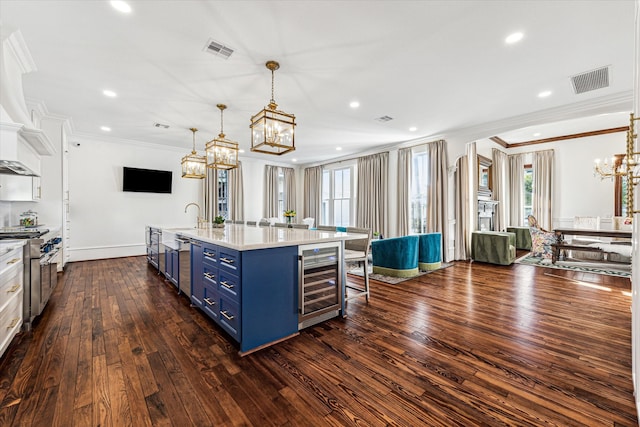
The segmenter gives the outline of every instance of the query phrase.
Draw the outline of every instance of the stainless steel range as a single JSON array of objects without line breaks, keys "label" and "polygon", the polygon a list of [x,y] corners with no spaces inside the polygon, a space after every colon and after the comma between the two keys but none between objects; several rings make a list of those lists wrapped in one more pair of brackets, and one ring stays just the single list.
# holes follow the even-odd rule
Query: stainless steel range
[{"label": "stainless steel range", "polygon": [[0,229],[0,239],[28,239],[28,243],[24,247],[24,281],[25,285],[23,306],[24,314],[24,330],[30,330],[34,319],[41,314],[49,299],[51,293],[57,284],[57,265],[61,260],[61,235],[59,229],[51,230],[40,228],[25,228],[14,227],[10,228]]}]

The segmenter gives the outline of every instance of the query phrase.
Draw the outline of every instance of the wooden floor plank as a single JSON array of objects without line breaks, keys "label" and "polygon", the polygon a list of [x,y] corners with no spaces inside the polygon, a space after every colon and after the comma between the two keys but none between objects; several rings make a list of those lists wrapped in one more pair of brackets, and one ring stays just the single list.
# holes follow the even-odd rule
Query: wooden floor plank
[{"label": "wooden floor plank", "polygon": [[[403,426],[548,425],[638,426],[631,376],[630,281],[624,278],[553,270],[519,264],[503,266],[463,262],[392,286],[372,279],[370,302],[360,298],[348,301],[346,318],[336,318],[303,330],[298,336],[240,359],[236,343],[147,264],[144,256],[71,263],[66,267],[43,315],[34,322],[34,330],[17,335],[0,362],[0,425],[204,426],[395,425]],[[362,286],[362,277],[347,275],[352,284]]]}]

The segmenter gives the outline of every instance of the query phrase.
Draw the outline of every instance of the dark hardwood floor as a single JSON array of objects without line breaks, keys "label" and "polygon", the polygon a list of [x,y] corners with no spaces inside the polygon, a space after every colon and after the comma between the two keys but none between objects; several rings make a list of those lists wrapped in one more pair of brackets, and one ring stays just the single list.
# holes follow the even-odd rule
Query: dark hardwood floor
[{"label": "dark hardwood floor", "polygon": [[[394,286],[372,280],[370,303],[360,299],[348,302],[347,319],[335,319],[302,331],[299,336],[242,358],[221,330],[151,269],[143,256],[68,264],[44,313],[31,332],[19,334],[0,361],[0,426],[227,426],[245,425],[260,426],[389,425],[412,426],[638,426],[631,379],[630,286],[629,279],[540,268],[517,264],[506,267],[464,262]],[[351,275],[349,280],[359,284],[362,279]]]}]

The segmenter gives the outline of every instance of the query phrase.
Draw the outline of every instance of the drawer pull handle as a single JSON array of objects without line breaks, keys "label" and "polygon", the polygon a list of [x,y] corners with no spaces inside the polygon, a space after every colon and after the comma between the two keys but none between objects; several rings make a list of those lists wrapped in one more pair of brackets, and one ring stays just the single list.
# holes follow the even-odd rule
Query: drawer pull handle
[{"label": "drawer pull handle", "polygon": [[208,305],[213,306],[217,303],[215,301],[211,301],[209,298],[204,298],[204,300]]},{"label": "drawer pull handle", "polygon": [[215,258],[215,252],[211,252],[205,251],[202,253],[206,256],[204,257]]},{"label": "drawer pull handle", "polygon": [[21,288],[21,284],[19,283],[17,283],[13,285],[12,288],[7,291],[7,293],[13,293],[20,289]]},{"label": "drawer pull handle", "polygon": [[232,289],[236,286],[225,281],[221,281],[220,284],[226,288],[228,289]]},{"label": "drawer pull handle", "polygon": [[235,316],[226,314],[228,312],[224,310],[220,312],[222,316],[223,316],[228,320],[233,320]]},{"label": "drawer pull handle", "polygon": [[232,259],[229,259],[224,257],[220,259],[221,261],[229,264],[232,264],[236,261]]},{"label": "drawer pull handle", "polygon": [[206,272],[205,274],[204,272],[204,276],[209,279],[211,280],[215,280],[215,275],[214,275],[210,273]]},{"label": "drawer pull handle", "polygon": [[15,258],[7,262],[7,265],[14,264],[15,264],[15,263],[20,261],[20,258]]},{"label": "drawer pull handle", "polygon": [[13,329],[20,320],[19,316],[18,318],[14,318],[11,323],[7,328],[7,330],[9,330]]}]

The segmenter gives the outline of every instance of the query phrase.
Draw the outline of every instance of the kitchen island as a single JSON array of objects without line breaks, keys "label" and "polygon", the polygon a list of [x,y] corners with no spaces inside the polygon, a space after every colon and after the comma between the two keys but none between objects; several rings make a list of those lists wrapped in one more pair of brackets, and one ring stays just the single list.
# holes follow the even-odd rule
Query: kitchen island
[{"label": "kitchen island", "polygon": [[367,236],[352,233],[225,224],[224,228],[197,229],[193,228],[167,228],[162,231],[172,233],[191,242],[191,303],[209,316],[239,344],[240,355],[244,355],[296,335],[301,328],[344,314],[343,267],[343,241],[351,239],[360,239]]}]

